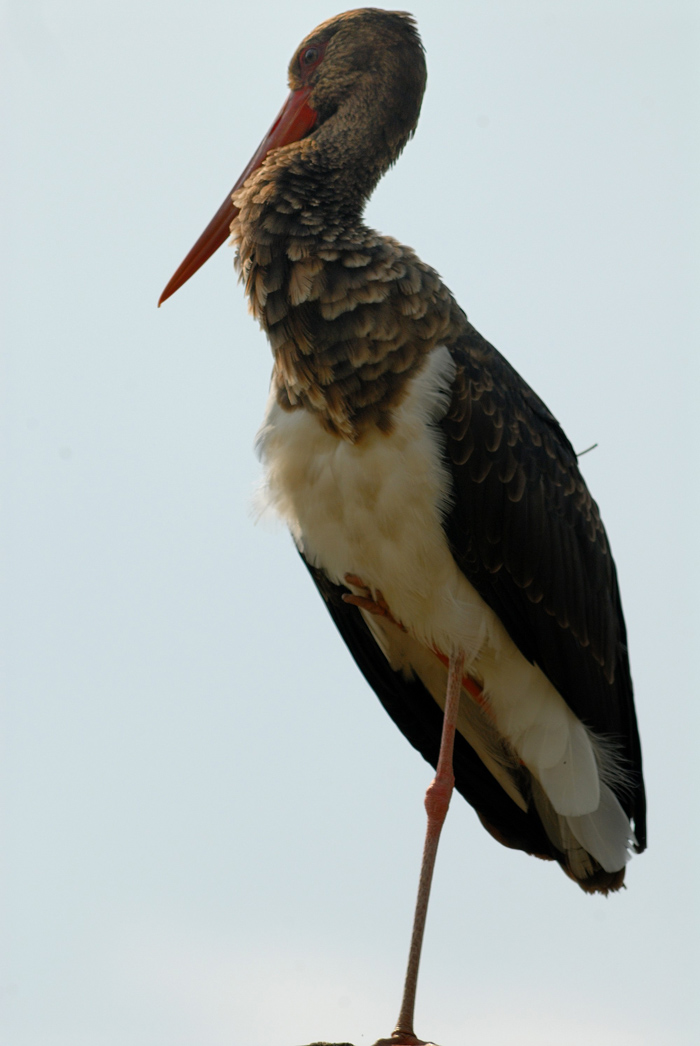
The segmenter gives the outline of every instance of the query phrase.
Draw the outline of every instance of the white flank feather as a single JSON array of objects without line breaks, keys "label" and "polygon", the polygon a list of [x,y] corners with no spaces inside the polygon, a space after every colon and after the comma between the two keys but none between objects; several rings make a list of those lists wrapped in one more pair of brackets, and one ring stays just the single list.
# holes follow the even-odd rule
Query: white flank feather
[{"label": "white flank feather", "polygon": [[564,815],[584,815],[599,807],[600,787],[598,767],[588,732],[540,670],[526,661],[508,640],[511,650],[504,646],[490,658],[485,650],[479,663],[496,725],[543,788],[557,813]]},{"label": "white flank feather", "polygon": [[540,782],[557,812],[565,816],[578,816],[589,814],[598,808],[601,796],[598,769],[594,753],[585,727],[570,712],[570,726],[566,746],[560,759],[552,766],[540,768],[539,773]]},{"label": "white flank feather", "polygon": [[617,799],[608,786],[603,784],[601,788],[600,803],[595,811],[586,815],[570,817],[566,819],[571,831],[580,844],[593,855],[602,867],[609,872],[619,871],[629,859],[630,855],[629,849],[636,841],[628,818]]}]

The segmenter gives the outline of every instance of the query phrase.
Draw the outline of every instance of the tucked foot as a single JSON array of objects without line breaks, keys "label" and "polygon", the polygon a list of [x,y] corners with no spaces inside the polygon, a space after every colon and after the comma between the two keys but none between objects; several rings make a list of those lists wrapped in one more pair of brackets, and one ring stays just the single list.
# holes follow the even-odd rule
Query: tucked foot
[{"label": "tucked foot", "polygon": [[[347,573],[344,577],[346,584],[361,591],[360,595],[349,593],[343,594],[342,598],[344,602],[358,607],[376,616],[384,617],[405,632],[407,629],[398,621],[393,616],[381,592],[377,590],[375,599],[370,589],[357,575]],[[389,1042],[393,1040],[380,1040]]]}]

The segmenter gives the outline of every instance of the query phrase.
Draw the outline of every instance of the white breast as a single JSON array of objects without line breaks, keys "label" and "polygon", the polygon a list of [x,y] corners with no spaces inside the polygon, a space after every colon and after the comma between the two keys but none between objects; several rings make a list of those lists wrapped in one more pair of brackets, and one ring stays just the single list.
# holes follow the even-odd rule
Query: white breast
[{"label": "white breast", "polygon": [[286,521],[305,556],[336,582],[343,583],[345,573],[356,573],[374,590],[381,590],[395,616],[423,642],[447,652],[463,647],[472,661],[487,640],[496,643],[497,621],[457,568],[447,544],[442,526],[442,513],[450,498],[450,481],[440,457],[437,433],[431,424],[447,407],[446,393],[455,370],[448,352],[443,348],[433,353],[427,367],[414,379],[408,396],[395,413],[396,425],[390,436],[375,430],[353,445],[326,432],[316,418],[304,411],[284,412],[272,398],[258,442],[267,470],[266,502]]},{"label": "white breast", "polygon": [[[500,622],[456,566],[441,523],[451,496],[450,477],[442,461],[439,430],[433,425],[446,411],[455,367],[447,348],[434,349],[425,368],[412,380],[408,395],[395,412],[395,426],[389,436],[374,430],[353,445],[328,433],[315,417],[303,410],[283,412],[272,395],[257,442],[267,475],[261,501],[285,520],[308,561],[324,570],[333,582],[343,584],[346,573],[358,575],[375,594],[380,589],[395,619],[405,625],[407,636],[381,619],[366,618],[378,643],[394,667],[414,670],[442,705],[444,669],[431,654],[434,647],[447,655],[462,649],[469,673],[482,683],[492,724],[541,783],[557,814],[567,817],[586,815],[598,808],[602,791],[590,736],[540,670],[521,655]],[[486,749],[478,753],[501,781]]]}]

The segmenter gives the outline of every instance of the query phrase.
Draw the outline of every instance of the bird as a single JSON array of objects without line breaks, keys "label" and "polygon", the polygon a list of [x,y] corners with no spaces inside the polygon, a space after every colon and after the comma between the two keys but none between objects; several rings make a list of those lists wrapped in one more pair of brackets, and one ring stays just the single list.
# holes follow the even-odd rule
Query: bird
[{"label": "bird", "polygon": [[284,520],[324,604],[364,677],[404,736],[438,770],[426,796],[428,825],[404,996],[396,1029],[383,1043],[416,1045],[413,1017],[420,948],[437,842],[454,784],[491,836],[506,847],[557,863],[585,892],[606,894],[622,888],[629,857],[646,849],[645,794],[626,633],[614,561],[600,514],[579,470],[577,455],[555,416],[505,358],[474,328],[441,277],[409,247],[366,226],[362,213],[372,191],[415,132],[426,84],[426,58],[414,18],[406,13],[367,8],[342,13],[318,26],[298,46],[288,68],[289,98],[224,203],[165,288],[160,306],[231,236],[251,313],[269,338],[273,359],[270,395],[257,442],[265,473],[264,503]]}]

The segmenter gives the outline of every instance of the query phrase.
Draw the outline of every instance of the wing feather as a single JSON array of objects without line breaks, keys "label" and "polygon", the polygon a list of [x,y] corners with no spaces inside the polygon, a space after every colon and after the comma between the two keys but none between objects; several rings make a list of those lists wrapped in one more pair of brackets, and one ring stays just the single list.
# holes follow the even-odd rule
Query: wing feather
[{"label": "wing feather", "polygon": [[453,501],[444,523],[454,558],[472,585],[497,614],[523,655],[541,668],[577,716],[600,738],[615,748],[625,781],[610,785],[625,814],[634,820],[638,851],[646,847],[645,802],[640,749],[627,653],[626,636],[614,564],[599,512],[578,469],[576,454],[554,417],[513,368],[477,331],[469,327],[450,347],[456,368],[451,405],[441,424],[444,433],[446,461],[453,478]]}]

